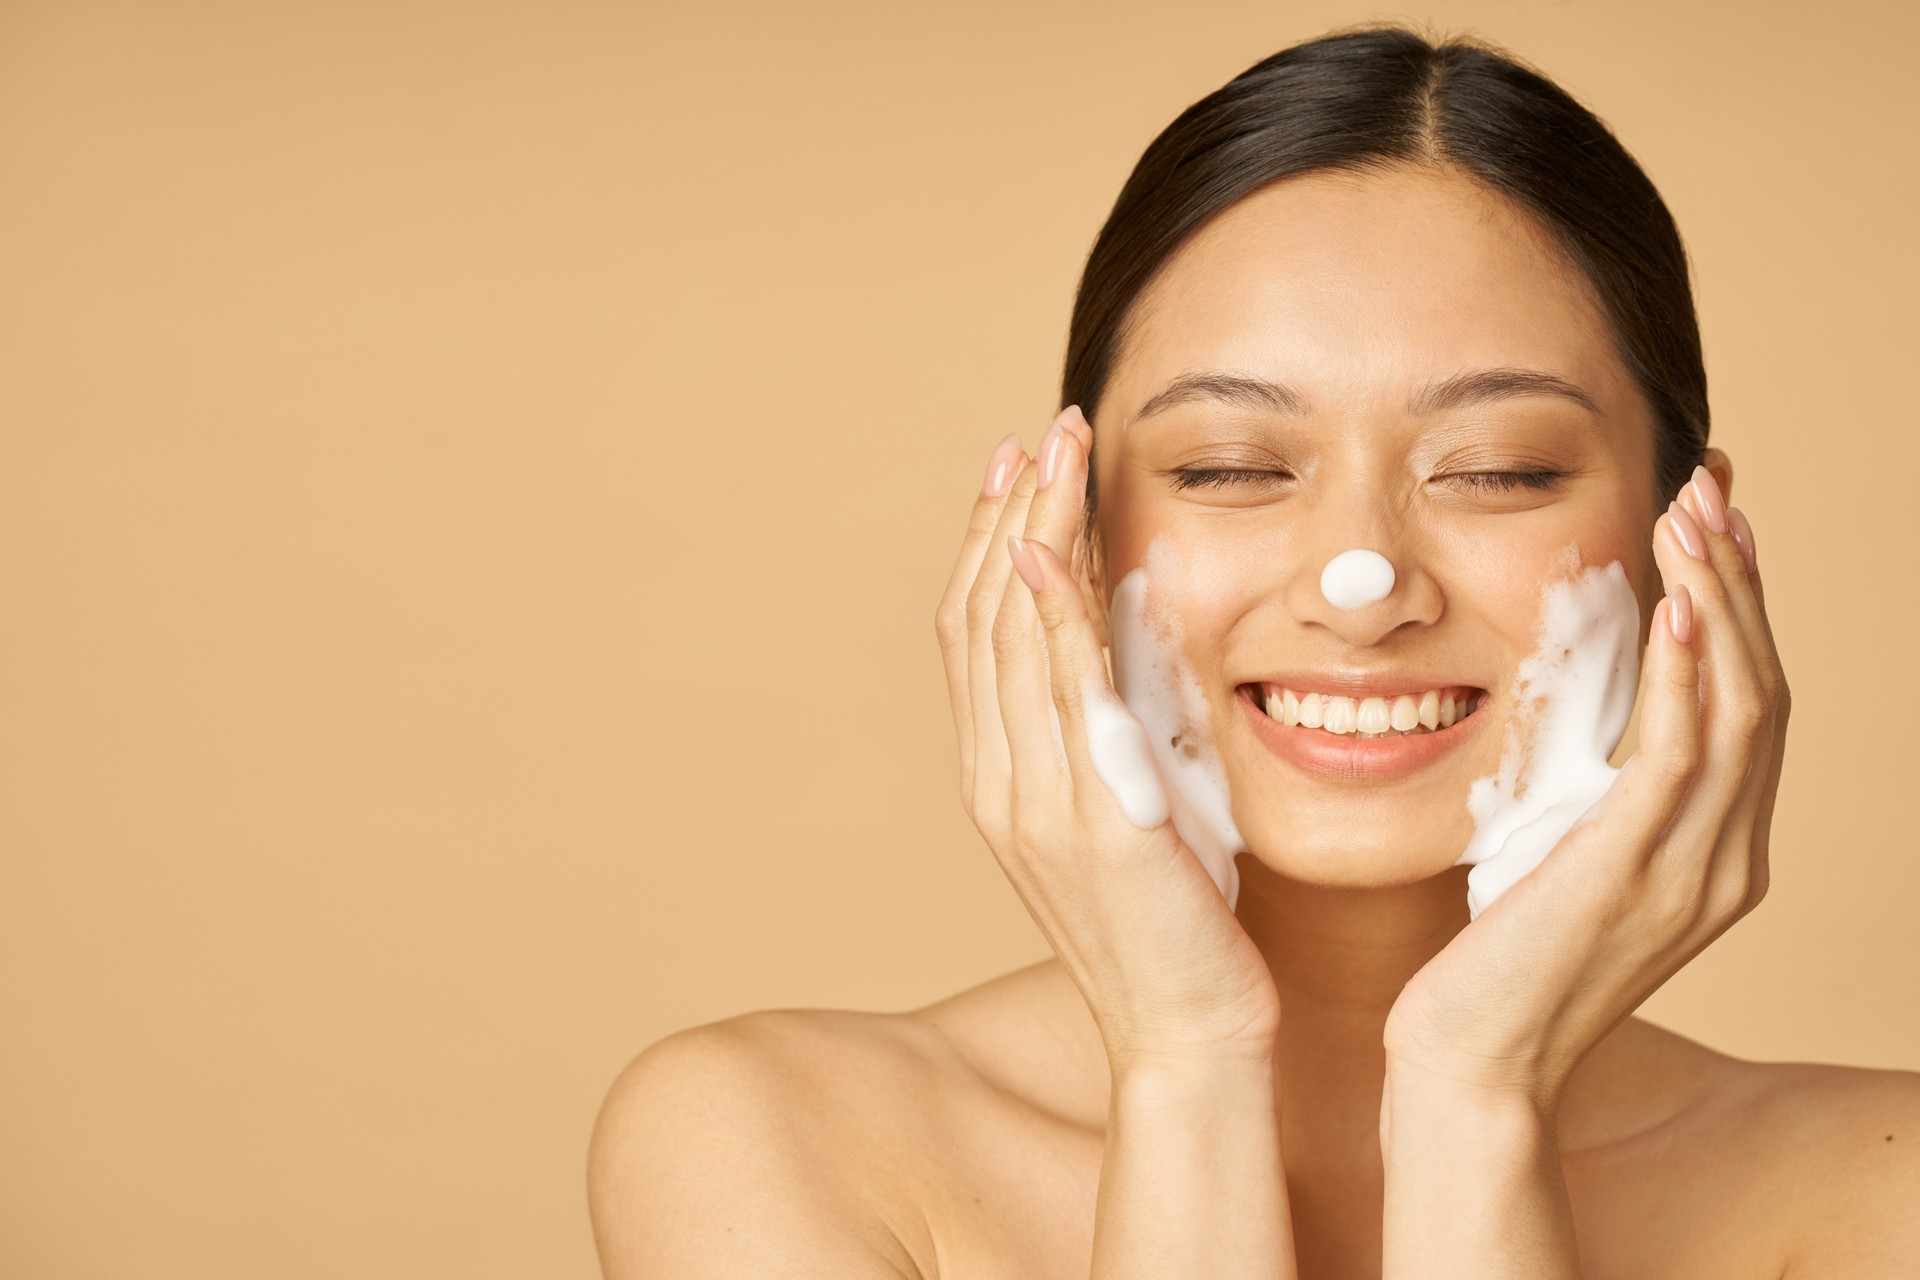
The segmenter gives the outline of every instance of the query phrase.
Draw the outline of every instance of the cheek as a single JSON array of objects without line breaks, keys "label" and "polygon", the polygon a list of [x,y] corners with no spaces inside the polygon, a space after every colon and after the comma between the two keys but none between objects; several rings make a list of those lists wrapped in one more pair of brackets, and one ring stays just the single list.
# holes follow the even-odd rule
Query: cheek
[{"label": "cheek", "polygon": [[1657,599],[1658,581],[1649,546],[1651,530],[1638,528],[1623,519],[1601,521],[1570,511],[1562,516],[1492,524],[1477,531],[1473,537],[1452,540],[1437,553],[1431,568],[1450,597],[1473,603],[1474,612],[1523,645],[1529,641],[1539,612],[1544,585],[1577,574],[1581,568],[1619,562],[1636,592],[1645,600],[1647,579],[1652,576]]},{"label": "cheek", "polygon": [[1137,567],[1146,567],[1147,588],[1143,614],[1164,635],[1178,636],[1181,658],[1191,670],[1204,675],[1217,668],[1225,640],[1235,624],[1272,592],[1280,569],[1271,551],[1241,529],[1231,529],[1223,521],[1211,529],[1165,528],[1128,534],[1118,542],[1109,562],[1111,582],[1116,584]]}]

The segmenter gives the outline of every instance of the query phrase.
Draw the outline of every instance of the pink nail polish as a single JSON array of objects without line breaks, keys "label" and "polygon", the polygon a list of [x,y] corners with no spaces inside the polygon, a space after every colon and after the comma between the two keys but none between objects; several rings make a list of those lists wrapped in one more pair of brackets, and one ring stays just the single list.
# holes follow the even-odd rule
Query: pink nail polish
[{"label": "pink nail polish", "polygon": [[1015,570],[1030,589],[1037,593],[1044,589],[1045,583],[1044,569],[1024,539],[1010,534],[1008,540],[1009,553]]},{"label": "pink nail polish", "polygon": [[1018,433],[1009,433],[995,448],[989,458],[982,490],[982,496],[993,497],[1003,496],[1010,490],[1019,468],[1019,461],[1022,456]]},{"label": "pink nail polish", "polygon": [[1062,453],[1067,437],[1067,432],[1062,418],[1057,418],[1043,437],[1037,452],[1039,463],[1036,489],[1045,489],[1059,472]]},{"label": "pink nail polish", "polygon": [[1690,556],[1703,562],[1708,559],[1706,538],[1698,523],[1676,502],[1671,502],[1668,510],[1670,525],[1683,550]]},{"label": "pink nail polish", "polygon": [[1757,574],[1757,555],[1752,528],[1744,514],[1738,508],[1730,508],[1728,514],[1730,530],[1740,549],[1750,574]]},{"label": "pink nail polish", "polygon": [[1699,516],[1708,529],[1721,533],[1728,532],[1727,511],[1725,500],[1716,480],[1704,466],[1696,466],[1687,487],[1693,490]]},{"label": "pink nail polish", "polygon": [[1090,454],[1093,442],[1093,435],[1091,426],[1078,404],[1069,407],[1069,428],[1080,442],[1084,453]]},{"label": "pink nail polish", "polygon": [[1678,584],[1670,596],[1668,618],[1670,629],[1675,639],[1682,644],[1687,643],[1693,632],[1693,611],[1689,592],[1685,584]]}]

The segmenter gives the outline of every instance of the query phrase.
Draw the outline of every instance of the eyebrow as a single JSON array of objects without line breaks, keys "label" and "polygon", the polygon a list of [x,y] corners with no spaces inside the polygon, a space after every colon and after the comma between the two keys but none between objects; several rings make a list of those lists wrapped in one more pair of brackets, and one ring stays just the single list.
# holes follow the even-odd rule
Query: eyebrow
[{"label": "eyebrow", "polygon": [[[1596,416],[1605,416],[1593,397],[1571,381],[1547,371],[1508,367],[1465,371],[1429,385],[1410,399],[1406,409],[1409,416],[1420,417],[1461,406],[1524,396],[1550,396],[1573,402]],[[1177,405],[1204,401],[1291,415],[1304,415],[1310,411],[1306,397],[1284,383],[1222,371],[1205,371],[1178,375],[1151,397],[1126,425],[1131,426]]]}]

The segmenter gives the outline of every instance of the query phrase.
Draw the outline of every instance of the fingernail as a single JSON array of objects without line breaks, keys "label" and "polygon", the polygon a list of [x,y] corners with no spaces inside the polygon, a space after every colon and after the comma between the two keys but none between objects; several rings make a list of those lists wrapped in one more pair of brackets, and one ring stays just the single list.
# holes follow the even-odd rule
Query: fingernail
[{"label": "fingernail", "polygon": [[1696,466],[1687,487],[1694,491],[1697,512],[1705,526],[1714,532],[1724,533],[1728,531],[1726,502],[1717,482],[1705,466]]},{"label": "fingernail", "polygon": [[1061,458],[1067,435],[1064,415],[1055,419],[1043,437],[1036,454],[1039,460],[1036,488],[1045,489],[1059,472]]},{"label": "fingernail", "polygon": [[1033,592],[1039,593],[1045,586],[1045,576],[1043,568],[1032,550],[1023,539],[1015,535],[1008,535],[1008,545],[1011,560],[1020,577]]},{"label": "fingernail", "polygon": [[1669,597],[1668,619],[1671,632],[1677,641],[1684,644],[1690,639],[1693,628],[1693,612],[1689,589],[1683,584],[1678,584]]},{"label": "fingernail", "polygon": [[1730,530],[1744,557],[1749,574],[1757,573],[1757,555],[1752,528],[1744,513],[1736,508],[1730,508],[1728,514]]},{"label": "fingernail", "polygon": [[1018,472],[1018,463],[1021,456],[1020,439],[1018,433],[1010,433],[997,444],[990,457],[987,466],[982,491],[982,496],[995,497],[1002,496],[1009,491]]},{"label": "fingernail", "polygon": [[1706,537],[1699,525],[1687,511],[1676,502],[1671,502],[1668,510],[1671,528],[1686,554],[1704,563],[1708,558]]},{"label": "fingernail", "polygon": [[1082,445],[1082,450],[1090,455],[1093,442],[1093,434],[1091,426],[1078,404],[1068,407],[1072,416],[1068,425]]}]

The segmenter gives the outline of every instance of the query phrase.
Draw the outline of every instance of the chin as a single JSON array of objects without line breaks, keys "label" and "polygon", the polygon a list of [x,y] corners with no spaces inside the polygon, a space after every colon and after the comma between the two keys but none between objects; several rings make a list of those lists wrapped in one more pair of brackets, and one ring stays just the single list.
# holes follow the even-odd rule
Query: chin
[{"label": "chin", "polygon": [[[1372,834],[1357,834],[1349,822],[1327,813],[1260,816],[1247,813],[1239,826],[1247,848],[1245,857],[1288,879],[1321,887],[1366,889],[1402,886],[1427,880],[1454,867],[1471,834],[1470,824],[1458,831],[1435,831],[1430,823],[1415,822],[1377,824]],[[1365,821],[1365,805],[1353,817]]]}]

